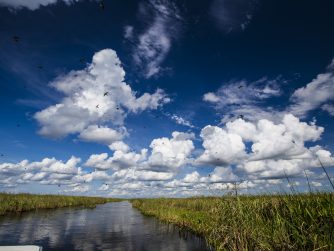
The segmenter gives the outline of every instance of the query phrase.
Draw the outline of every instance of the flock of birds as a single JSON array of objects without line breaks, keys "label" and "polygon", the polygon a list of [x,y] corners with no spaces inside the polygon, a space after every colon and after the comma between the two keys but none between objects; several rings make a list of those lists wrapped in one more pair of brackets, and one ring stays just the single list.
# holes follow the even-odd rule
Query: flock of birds
[{"label": "flock of birds", "polygon": [[[13,42],[18,43],[22,40],[21,39],[19,36],[15,35],[12,37]],[[104,11],[105,9],[105,4],[104,0],[100,0],[102,1],[99,1],[99,5],[100,9]],[[86,63],[86,62],[85,58],[80,58],[79,61],[81,63]],[[36,67],[40,70],[42,70],[45,68],[41,65],[39,65]],[[109,95],[109,93],[107,90],[103,95],[104,97]],[[244,119],[244,117],[243,115],[239,115],[238,118]],[[99,103],[98,105],[97,103],[96,108],[99,109],[100,107]],[[244,87],[241,85],[237,88],[240,89]],[[1,157],[4,157],[4,154],[0,154]],[[117,107],[115,108],[118,110],[121,108]],[[20,127],[20,124],[17,124],[17,127]],[[58,187],[61,187],[61,184],[58,184]],[[159,116],[157,115],[154,117],[159,118]],[[146,126],[143,127],[146,128]],[[164,142],[161,143],[164,144]],[[77,76],[76,74],[75,77]],[[109,184],[104,184],[107,185]]]}]

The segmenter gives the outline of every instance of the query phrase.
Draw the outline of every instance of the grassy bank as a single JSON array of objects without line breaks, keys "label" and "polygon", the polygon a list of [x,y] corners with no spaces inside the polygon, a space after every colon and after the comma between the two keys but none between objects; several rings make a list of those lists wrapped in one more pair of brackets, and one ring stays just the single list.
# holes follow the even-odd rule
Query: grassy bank
[{"label": "grassy bank", "polygon": [[172,223],[201,235],[217,250],[334,250],[334,194],[311,194],[309,195],[254,196],[210,198],[205,197],[182,199],[141,199],[131,200],[132,204],[144,214],[157,217],[164,221]]},{"label": "grassy bank", "polygon": [[71,196],[49,195],[43,195],[21,194],[14,194],[0,193],[0,215],[4,215],[8,213],[18,213],[26,211],[34,210],[39,209],[48,209],[64,207],[73,207],[77,206],[90,207],[94,207],[98,204],[115,201],[120,201],[117,199],[104,198],[96,197],[89,197]]}]

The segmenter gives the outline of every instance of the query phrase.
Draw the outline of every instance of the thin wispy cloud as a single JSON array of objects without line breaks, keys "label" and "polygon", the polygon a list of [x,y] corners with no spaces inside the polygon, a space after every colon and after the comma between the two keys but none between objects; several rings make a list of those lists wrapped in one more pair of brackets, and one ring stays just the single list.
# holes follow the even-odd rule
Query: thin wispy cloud
[{"label": "thin wispy cloud", "polygon": [[210,10],[210,14],[219,28],[226,33],[237,31],[241,31],[245,30],[252,20],[258,1],[254,0],[214,0],[211,5]]},{"label": "thin wispy cloud", "polygon": [[322,109],[329,112],[331,114],[332,108],[331,110],[332,105],[331,104],[334,100],[334,77],[333,60],[331,64],[327,67],[327,71],[323,73],[317,75],[316,78],[306,85],[296,90],[291,97],[292,104],[289,109],[293,114],[304,117],[308,112],[318,108],[322,106]]},{"label": "thin wispy cloud", "polygon": [[143,31],[137,32],[133,26],[127,26],[123,29],[125,30],[124,37],[132,42],[133,46],[133,52],[132,56],[135,64],[145,78],[150,78],[154,76],[157,76],[162,73],[165,69],[162,65],[164,61],[171,49],[173,44],[179,35],[182,17],[181,16],[180,11],[174,1],[158,0],[150,0],[140,3],[138,15],[141,19],[146,19],[150,21]]},{"label": "thin wispy cloud", "polygon": [[23,8],[26,8],[30,10],[36,10],[41,7],[49,5],[55,4],[61,1],[68,5],[73,4],[76,2],[82,1],[80,0],[0,0],[0,6],[4,6],[14,10],[19,10]]}]

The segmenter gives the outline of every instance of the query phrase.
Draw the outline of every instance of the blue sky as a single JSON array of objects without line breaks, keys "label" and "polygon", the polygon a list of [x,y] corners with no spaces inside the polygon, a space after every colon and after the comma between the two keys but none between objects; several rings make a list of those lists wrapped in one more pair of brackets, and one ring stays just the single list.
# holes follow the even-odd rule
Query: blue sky
[{"label": "blue sky", "polygon": [[332,190],[330,183],[320,167],[320,161],[333,178],[334,100],[334,42],[332,1],[322,0],[315,3],[301,1],[221,0],[201,1],[143,0],[139,1],[37,0],[24,1],[14,0],[0,0],[0,70],[2,122],[0,126],[0,190],[10,192],[56,193],[132,197],[141,196],[184,196],[221,194],[228,191],[235,181],[242,193],[254,193],[291,191],[286,176],[290,177],[297,191],[308,191],[306,176],[310,179],[312,190]]}]

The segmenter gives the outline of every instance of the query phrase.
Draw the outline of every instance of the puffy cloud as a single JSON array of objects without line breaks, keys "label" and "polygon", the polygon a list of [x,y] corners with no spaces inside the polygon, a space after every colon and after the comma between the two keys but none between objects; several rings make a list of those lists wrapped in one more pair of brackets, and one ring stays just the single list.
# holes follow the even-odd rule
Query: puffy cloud
[{"label": "puffy cloud", "polygon": [[314,181],[311,182],[312,186],[317,187],[321,187],[322,185],[322,183]]},{"label": "puffy cloud", "polygon": [[109,185],[107,184],[102,184],[99,188],[98,190],[101,191],[105,191],[109,190]]},{"label": "puffy cloud", "polygon": [[90,156],[88,160],[86,161],[85,166],[91,167],[94,168],[101,170],[106,170],[110,169],[115,170],[131,168],[136,168],[134,167],[140,166],[142,161],[146,160],[147,153],[147,149],[142,149],[140,153],[130,152],[124,152],[124,151],[119,149],[119,150],[114,151],[113,156],[109,157],[107,153],[98,154],[94,154]]},{"label": "puffy cloud", "polygon": [[318,76],[309,83],[307,85],[296,90],[291,97],[292,104],[289,109],[293,114],[300,116],[306,116],[307,112],[315,109],[323,105],[323,110],[330,110],[330,107],[326,103],[334,100],[334,73],[333,75],[334,70],[330,65],[327,69],[327,72],[319,74]]},{"label": "puffy cloud", "polygon": [[241,136],[237,134],[227,132],[227,131],[219,127],[215,126],[205,126],[202,130],[200,135],[203,140],[204,152],[197,158],[196,162],[199,164],[205,164],[217,166],[218,165],[227,165],[238,162],[246,157],[245,146]]},{"label": "puffy cloud", "polygon": [[123,182],[138,181],[161,181],[170,180],[175,174],[171,172],[159,172],[147,170],[137,170],[134,168],[130,168],[132,169],[127,169],[119,170],[113,173],[112,175],[112,179],[117,180],[119,180]]},{"label": "puffy cloud", "polygon": [[128,152],[130,149],[130,147],[122,141],[117,141],[115,142],[110,145],[109,146],[110,149],[116,151]]},{"label": "puffy cloud", "polygon": [[196,171],[193,172],[188,174],[184,177],[183,181],[187,183],[194,183],[198,182],[200,178],[200,174]]},{"label": "puffy cloud", "polygon": [[[97,142],[105,141],[100,137],[106,133],[108,138],[117,138],[114,140],[120,140],[116,133],[104,127],[98,127],[97,123],[111,123],[114,125],[119,126],[123,124],[124,119],[129,112],[136,113],[149,109],[156,109],[170,100],[162,90],[158,89],[155,93],[151,94],[145,93],[137,99],[136,94],[129,85],[124,82],[125,73],[117,56],[115,51],[109,49],[105,49],[94,54],[92,62],[84,70],[72,71],[65,75],[57,78],[51,84],[54,88],[65,95],[60,104],[53,105],[35,114],[35,118],[39,123],[41,127],[39,133],[45,136],[56,138],[66,136],[67,134],[80,133],[83,139],[91,141],[96,137]],[[110,144],[112,142],[101,142]]]},{"label": "puffy cloud", "polygon": [[69,5],[76,2],[81,1],[79,0],[0,0],[0,6],[4,6],[9,8],[12,9],[18,9],[27,8],[31,10],[35,10],[41,7],[42,6],[46,6],[51,4],[55,4],[59,1],[63,1],[65,3]]},{"label": "puffy cloud", "polygon": [[[149,25],[143,33],[139,34],[138,38],[133,42],[137,45],[134,47],[133,58],[135,63],[143,72],[144,77],[149,78],[158,74],[161,73],[162,69],[161,65],[172,47],[172,42],[176,39],[179,32],[180,26],[179,20],[181,19],[178,8],[173,2],[165,0],[150,0],[140,4],[139,13],[142,19],[152,19]],[[126,26],[125,31],[125,38],[133,40],[133,28],[130,26]]]},{"label": "puffy cloud", "polygon": [[156,181],[154,180],[161,181],[170,180],[173,176],[174,178],[174,173],[168,172],[158,172],[152,171],[142,170],[140,171],[136,171],[134,174],[135,179],[143,181]]},{"label": "puffy cloud", "polygon": [[[196,159],[195,163],[199,165],[209,165],[216,166],[217,171],[221,171],[220,175],[211,174],[211,180],[214,176],[217,181],[222,181],[224,178],[229,179],[237,179],[235,172],[236,170],[242,177],[246,177],[251,179],[258,178],[283,177],[286,175],[300,175],[305,168],[309,168],[320,167],[319,158],[324,166],[332,166],[331,153],[318,146],[308,148],[304,146],[306,142],[313,142],[319,140],[325,128],[316,126],[314,122],[309,123],[301,122],[298,118],[291,114],[285,114],[278,124],[266,119],[262,119],[257,122],[248,122],[242,119],[238,119],[227,123],[225,128],[221,128],[216,126],[207,126],[202,129],[201,134],[203,141],[204,152]],[[238,167],[235,171],[230,169],[234,164]]]},{"label": "puffy cloud", "polygon": [[230,182],[239,180],[239,176],[235,175],[231,167],[216,167],[212,173],[210,174],[209,181],[212,182],[216,183],[219,182]]},{"label": "puffy cloud", "polygon": [[[81,161],[81,159],[73,156],[65,163],[64,163],[61,161],[56,160],[55,158],[49,159],[44,159],[42,162],[43,166],[41,169],[42,171],[55,173],[68,174],[74,174],[78,173],[79,170],[77,166]],[[44,165],[44,163],[45,163],[47,165]],[[49,162],[47,163],[44,162]]]},{"label": "puffy cloud", "polygon": [[209,102],[213,103],[217,103],[221,100],[220,99],[215,93],[211,92],[207,93],[203,95],[203,100]]},{"label": "puffy cloud", "polygon": [[174,170],[184,165],[190,161],[188,157],[194,149],[193,141],[192,143],[193,134],[190,134],[178,132],[172,132],[172,139],[165,138],[161,138],[155,139],[151,142],[150,147],[152,148],[152,152],[148,160],[149,167],[157,171],[163,171],[171,169]]},{"label": "puffy cloud", "polygon": [[30,162],[28,160],[24,160],[18,163],[4,163],[0,164],[0,185],[4,181],[10,182],[12,186],[16,186],[23,183],[34,183],[55,185],[60,184],[71,184],[74,177],[84,175],[80,166],[78,166],[81,160],[73,156],[65,162],[58,160],[54,158],[44,158],[42,161]]},{"label": "puffy cloud", "polygon": [[103,153],[101,154],[92,154],[87,161],[86,160],[85,166],[92,167],[99,169],[108,169],[110,168],[109,163],[106,163],[106,159],[108,158],[108,154],[107,153]]},{"label": "puffy cloud", "polygon": [[81,132],[78,137],[82,140],[90,142],[95,142],[109,145],[113,143],[122,139],[125,134],[126,136],[126,131],[123,127],[120,132],[110,128],[94,125],[90,125],[82,131]]}]

